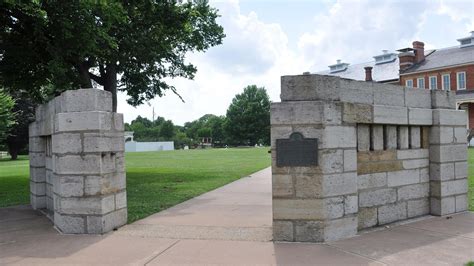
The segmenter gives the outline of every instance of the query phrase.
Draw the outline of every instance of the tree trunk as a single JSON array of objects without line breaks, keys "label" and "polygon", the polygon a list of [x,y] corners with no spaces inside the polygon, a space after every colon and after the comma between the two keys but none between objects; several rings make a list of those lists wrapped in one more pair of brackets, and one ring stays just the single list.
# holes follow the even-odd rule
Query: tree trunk
[{"label": "tree trunk", "polygon": [[111,63],[106,66],[105,72],[104,81],[103,87],[104,86],[104,91],[108,91],[112,93],[112,101],[113,107],[112,111],[117,113],[117,72],[115,63]]},{"label": "tree trunk", "polygon": [[91,67],[88,67],[86,62],[83,62],[78,68],[81,86],[81,88],[92,88],[92,82],[91,78],[89,74],[89,68]]},{"label": "tree trunk", "polygon": [[11,157],[11,160],[17,160],[19,151],[17,148],[18,147],[8,145],[8,147],[9,153]]}]

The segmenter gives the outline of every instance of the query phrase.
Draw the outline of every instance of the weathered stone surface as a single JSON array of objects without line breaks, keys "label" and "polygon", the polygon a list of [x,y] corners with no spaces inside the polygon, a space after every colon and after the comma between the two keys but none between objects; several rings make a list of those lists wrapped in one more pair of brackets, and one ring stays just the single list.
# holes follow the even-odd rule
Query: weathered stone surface
[{"label": "weathered stone surface", "polygon": [[468,136],[467,129],[464,127],[454,127],[454,143],[463,143],[463,144],[467,142],[467,134]]},{"label": "weathered stone surface", "polygon": [[436,126],[431,128],[430,133],[430,143],[433,144],[448,144],[453,143],[454,133],[453,127],[440,127]]},{"label": "weathered stone surface", "polygon": [[318,102],[302,101],[300,102],[290,102],[272,103],[271,106],[271,117],[270,117],[272,125],[280,125],[303,124],[322,124],[324,119],[322,110],[324,105],[324,102]]},{"label": "weathered stone surface", "polygon": [[399,106],[405,106],[405,91],[402,86],[387,84],[373,83],[374,91],[374,105]]},{"label": "weathered stone surface", "polygon": [[325,197],[353,194],[357,192],[357,175],[354,171],[349,173],[347,173],[328,175],[324,175],[323,178],[323,184],[322,182],[323,192]]},{"label": "weathered stone surface", "polygon": [[339,173],[344,172],[344,150],[340,149],[334,150],[336,149],[326,149],[324,150],[320,150],[319,153],[319,159],[318,157],[319,163],[319,167],[321,171],[321,173],[329,174],[334,173]]},{"label": "weathered stone surface", "polygon": [[86,228],[84,227],[85,223],[84,221],[85,217],[62,215],[58,213],[54,212],[54,222],[57,227],[61,232],[69,234],[81,234],[86,233]]},{"label": "weathered stone surface", "polygon": [[322,180],[322,176],[319,174],[311,174],[301,175],[301,174],[295,177],[295,193],[296,197],[301,198],[319,198],[323,196]]},{"label": "weathered stone surface", "polygon": [[361,104],[343,102],[343,121],[347,123],[372,123],[373,112],[372,107],[371,105],[365,104]]},{"label": "weathered stone surface", "polygon": [[435,109],[455,109],[456,107],[456,95],[454,91],[436,90],[431,90],[431,96],[432,108]]},{"label": "weathered stone surface", "polygon": [[293,223],[289,221],[280,221],[274,220],[273,223],[273,240],[276,241],[294,241],[293,232]]},{"label": "weathered stone surface", "polygon": [[377,161],[375,162],[382,161],[389,161],[396,160],[397,158],[397,152],[393,150],[388,150],[384,151],[378,151],[362,152],[358,152],[357,154],[357,158],[358,162],[372,162]]},{"label": "weathered stone surface", "polygon": [[467,115],[465,111],[457,110],[435,109],[437,110],[433,110],[433,125],[452,126],[466,126],[467,120]]},{"label": "weathered stone surface", "polygon": [[344,170],[345,172],[356,171],[357,169],[357,151],[354,149],[350,149],[352,150],[344,150]]},{"label": "weathered stone surface", "polygon": [[440,182],[434,181],[430,182],[430,191],[431,196],[438,197],[444,197],[454,195],[463,194],[467,193],[468,189],[468,186],[467,179],[459,179],[457,180],[444,181]]},{"label": "weathered stone surface", "polygon": [[46,208],[46,196],[40,196],[32,194],[30,194],[30,203],[33,209],[38,210],[36,209],[41,209]]},{"label": "weathered stone surface", "polygon": [[366,189],[384,187],[387,185],[387,175],[386,171],[381,173],[377,173],[362,175],[358,175],[358,188],[359,190]]},{"label": "weathered stone surface", "polygon": [[460,179],[465,178],[468,176],[468,163],[466,162],[458,162],[454,163],[455,167],[454,166],[455,171],[454,176],[456,179]]},{"label": "weathered stone surface", "polygon": [[392,126],[386,125],[388,126],[384,126],[384,145],[386,150],[397,149],[397,128],[396,126]]},{"label": "weathered stone surface", "polygon": [[359,207],[370,207],[384,205],[386,204],[395,202],[397,199],[397,194],[395,189],[383,188],[382,189],[363,191],[359,193]]},{"label": "weathered stone surface", "polygon": [[293,194],[293,183],[291,175],[281,175],[273,174],[272,177],[272,191],[273,197],[285,197],[292,196]]},{"label": "weathered stone surface", "polygon": [[374,115],[373,123],[380,124],[393,124],[404,125],[408,124],[408,111],[406,107],[390,106],[374,105],[373,108],[373,117]]},{"label": "weathered stone surface", "polygon": [[127,209],[119,209],[121,210],[114,211],[103,216],[87,216],[87,229],[88,233],[93,234],[100,234],[111,231],[126,224],[127,218]]},{"label": "weathered stone surface", "polygon": [[401,160],[410,159],[425,159],[429,158],[429,149],[412,149],[408,150],[397,150],[397,159]]},{"label": "weathered stone surface", "polygon": [[31,152],[30,151],[29,156],[30,165],[34,167],[45,167],[45,154],[42,152]]},{"label": "weathered stone surface", "polygon": [[425,127],[421,127],[421,148],[425,149],[429,148],[430,138],[429,140],[430,131],[430,127],[429,127],[423,126]]},{"label": "weathered stone surface", "polygon": [[115,209],[121,209],[126,207],[127,205],[127,199],[126,192],[125,191],[115,194]]},{"label": "weathered stone surface", "polygon": [[109,196],[101,197],[75,198],[60,198],[58,207],[61,214],[83,215],[94,214],[107,214],[115,209],[115,198],[113,194]]},{"label": "weathered stone surface", "polygon": [[454,179],[455,175],[454,169],[454,163],[431,163],[430,166],[430,174],[431,180],[442,180],[442,181]]},{"label": "weathered stone surface", "polygon": [[324,229],[324,222],[312,221],[297,221],[299,222],[295,222],[295,241],[300,242],[322,242],[324,239],[323,231]]},{"label": "weathered stone surface", "polygon": [[118,192],[126,188],[126,177],[124,172],[120,172],[118,173],[108,174],[101,176],[85,176],[84,187],[85,194],[89,196],[102,195],[110,194]]},{"label": "weathered stone surface", "polygon": [[125,143],[123,133],[84,133],[84,152],[124,152],[125,148]]},{"label": "weathered stone surface", "polygon": [[80,89],[78,90],[67,90],[59,97],[57,101],[56,106],[60,105],[60,111],[64,113],[71,112],[98,111],[112,112],[112,97],[111,93],[103,90],[95,89]]},{"label": "weathered stone surface", "polygon": [[101,155],[66,155],[59,157],[55,156],[55,167],[54,171],[58,174],[68,175],[71,174],[83,174],[85,175],[90,174],[101,173]]},{"label": "weathered stone surface", "polygon": [[369,151],[370,149],[370,127],[369,125],[359,124],[357,126],[357,147],[358,151]]},{"label": "weathered stone surface", "polygon": [[468,208],[468,203],[467,194],[465,194],[461,195],[455,196],[455,211],[458,212],[466,211]]},{"label": "weathered stone surface", "polygon": [[397,221],[402,220],[407,218],[407,203],[405,202],[398,202],[398,203],[387,205],[382,206],[378,208],[378,221],[380,225],[381,225]]},{"label": "weathered stone surface", "polygon": [[46,169],[43,167],[37,168],[39,167],[31,167],[30,165],[30,177],[31,181],[39,183],[41,182],[45,182],[46,180]]},{"label": "weathered stone surface", "polygon": [[450,214],[455,212],[455,197],[453,196],[451,197],[445,197],[441,199],[431,197],[430,200],[430,214],[435,215],[445,215]]},{"label": "weathered stone surface", "polygon": [[410,149],[417,149],[421,148],[421,132],[420,127],[415,126],[411,126],[410,128],[409,126],[410,142]]},{"label": "weathered stone surface", "polygon": [[408,108],[408,124],[411,125],[432,125],[433,122],[432,111],[431,109],[417,108]]},{"label": "weathered stone surface", "polygon": [[402,201],[407,200],[421,198],[427,198],[429,195],[429,191],[430,187],[429,183],[418,183],[420,184],[416,184],[405,186],[398,188],[398,201]]},{"label": "weathered stone surface", "polygon": [[405,102],[407,107],[422,108],[426,108],[430,109],[431,107],[431,96],[430,91],[426,90],[422,90],[415,88],[411,88],[405,87]]},{"label": "weathered stone surface", "polygon": [[81,131],[94,130],[111,130],[112,125],[112,113],[95,111],[93,112],[86,112],[64,113],[60,113],[56,115],[55,124],[55,132]]},{"label": "weathered stone surface", "polygon": [[357,144],[356,132],[356,128],[351,126],[326,126],[324,132],[323,139],[321,144],[321,148],[325,149],[336,148],[356,148]]},{"label": "weathered stone surface", "polygon": [[420,170],[420,183],[422,183],[429,182],[430,180],[430,172],[429,168],[423,168],[418,170]]},{"label": "weathered stone surface", "polygon": [[372,150],[376,151],[380,151],[384,149],[384,143],[383,126],[381,125],[372,125],[371,130],[371,146]]},{"label": "weathered stone surface", "polygon": [[30,190],[31,194],[38,196],[41,196],[46,194],[46,183],[36,183],[31,181],[30,184]]},{"label": "weathered stone surface", "polygon": [[298,199],[273,199],[273,219],[278,220],[320,220],[325,218],[325,207],[324,200],[318,199],[310,199],[306,200]]},{"label": "weathered stone surface", "polygon": [[409,131],[407,126],[399,126],[398,129],[397,136],[398,138],[397,143],[398,149],[408,149],[409,147]]},{"label": "weathered stone surface", "polygon": [[363,229],[375,226],[378,222],[377,214],[377,210],[376,206],[371,208],[360,208],[358,214],[358,227],[359,229]]},{"label": "weathered stone surface", "polygon": [[339,93],[341,102],[349,102],[367,104],[373,104],[373,84],[371,83],[361,81],[357,81],[346,79],[340,79],[340,86]]},{"label": "weathered stone surface", "polygon": [[84,177],[82,176],[57,176],[57,177],[53,179],[53,191],[60,196],[65,197],[78,197],[83,196],[84,190]]},{"label": "weathered stone surface", "polygon": [[388,186],[390,187],[394,187],[418,183],[420,179],[419,176],[419,171],[418,169],[414,169],[412,170],[405,170],[393,172],[388,172],[387,174]]},{"label": "weathered stone surface", "polygon": [[[273,149],[276,149],[276,140],[279,139],[288,139],[289,137],[293,132],[292,127],[290,126],[272,126],[271,129],[271,145]],[[304,133],[303,135],[306,137],[307,137]]]},{"label": "weathered stone surface", "polygon": [[453,162],[460,161],[467,161],[467,147],[465,144],[447,145],[435,145],[431,144],[430,147],[430,161],[437,163]]},{"label": "weathered stone surface", "polygon": [[340,78],[331,76],[313,75],[297,75],[293,76],[281,76],[281,94],[280,96],[282,101],[300,101],[304,100],[308,101],[319,100],[340,100]]},{"label": "weathered stone surface", "polygon": [[62,133],[58,134],[55,134],[53,139],[52,137],[52,150],[53,150],[55,154],[78,153],[82,153],[82,145],[81,134],[79,133]]},{"label": "weathered stone surface", "polygon": [[356,195],[350,195],[348,196],[344,196],[344,215],[356,213],[358,212],[358,196]]},{"label": "weathered stone surface", "polygon": [[360,175],[368,174],[372,173],[389,172],[398,171],[403,169],[402,161],[375,161],[371,162],[359,162],[358,165],[358,169],[357,173]]},{"label": "weathered stone surface", "polygon": [[408,218],[410,218],[429,214],[430,210],[429,198],[422,198],[424,199],[412,200],[408,201],[407,204],[407,210]]},{"label": "weathered stone surface", "polygon": [[409,169],[424,168],[429,166],[430,164],[428,159],[415,159],[411,160],[404,160],[403,163],[403,168],[405,169]]},{"label": "weathered stone surface", "polygon": [[357,230],[358,224],[357,217],[347,217],[339,219],[327,221],[325,225],[324,232],[324,241],[333,241],[353,236],[357,234]]},{"label": "weathered stone surface", "polygon": [[335,198],[330,198],[324,199],[326,212],[326,219],[334,219],[342,217],[344,214],[344,198],[342,197],[333,197]]}]

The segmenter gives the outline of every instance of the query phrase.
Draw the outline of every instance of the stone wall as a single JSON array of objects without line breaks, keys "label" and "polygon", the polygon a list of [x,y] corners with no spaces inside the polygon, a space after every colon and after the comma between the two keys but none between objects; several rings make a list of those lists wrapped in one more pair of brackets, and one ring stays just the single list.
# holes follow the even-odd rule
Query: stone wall
[{"label": "stone wall", "polygon": [[[466,112],[455,110],[454,93],[444,91],[430,91],[376,83],[355,81],[319,75],[282,76],[281,102],[271,104],[271,115],[274,240],[318,242],[340,239],[352,236],[362,229],[428,214],[441,215],[467,210],[467,205],[467,157],[466,136],[460,133],[466,129]],[[299,132],[306,138],[318,138],[318,165],[278,167],[276,159],[279,155],[276,145],[276,139],[288,139],[293,132]]]},{"label": "stone wall", "polygon": [[122,114],[112,113],[112,97],[109,92],[93,89],[69,90],[36,109],[36,121],[30,124],[29,132],[30,175],[31,204],[33,208],[43,210],[54,223],[58,229],[65,233],[81,234],[86,233],[93,234],[104,233],[125,224],[127,220],[125,171],[124,160],[124,127]]}]

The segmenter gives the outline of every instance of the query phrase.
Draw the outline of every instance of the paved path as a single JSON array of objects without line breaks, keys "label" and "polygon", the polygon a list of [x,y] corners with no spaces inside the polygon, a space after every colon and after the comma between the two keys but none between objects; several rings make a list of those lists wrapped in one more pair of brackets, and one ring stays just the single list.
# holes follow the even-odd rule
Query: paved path
[{"label": "paved path", "polygon": [[414,222],[362,234],[350,239],[324,244],[284,243],[275,243],[268,241],[271,237],[271,172],[267,169],[137,222],[124,227],[117,231],[103,236],[85,236],[61,235],[57,233],[46,218],[26,206],[0,209],[0,265],[9,264],[27,265],[36,264],[131,265],[195,264],[266,264],[295,265],[299,264],[316,265],[381,265],[385,264],[436,265],[462,265],[470,260],[474,260],[474,213],[469,212],[453,216],[449,219],[438,217],[430,217]]}]

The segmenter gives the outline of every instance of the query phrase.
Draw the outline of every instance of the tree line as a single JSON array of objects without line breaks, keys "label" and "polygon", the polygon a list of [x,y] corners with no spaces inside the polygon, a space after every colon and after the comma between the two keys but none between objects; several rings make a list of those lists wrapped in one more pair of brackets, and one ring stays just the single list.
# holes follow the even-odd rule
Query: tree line
[{"label": "tree line", "polygon": [[218,116],[211,114],[207,114],[194,121],[187,122],[182,126],[174,125],[173,122],[162,117],[158,117],[153,121],[143,117],[139,116],[130,123],[125,123],[125,131],[134,131],[134,140],[143,142],[150,141],[174,141],[176,149],[182,149],[184,146],[195,147],[200,144],[203,138],[209,138],[215,147],[234,146],[252,146],[256,144],[266,145],[270,145],[270,99],[264,87],[260,88],[255,85],[251,85],[246,87],[242,93],[235,96],[228,108],[225,116]]}]

